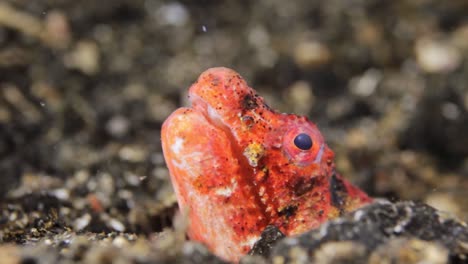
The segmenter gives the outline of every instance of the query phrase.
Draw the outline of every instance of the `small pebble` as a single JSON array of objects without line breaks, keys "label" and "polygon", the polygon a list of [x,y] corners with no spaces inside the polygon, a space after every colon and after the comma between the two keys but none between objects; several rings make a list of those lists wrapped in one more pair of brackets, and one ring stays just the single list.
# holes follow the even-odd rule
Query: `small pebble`
[{"label": "small pebble", "polygon": [[420,263],[443,264],[448,263],[448,250],[435,242],[426,241],[415,239],[396,238],[388,241],[388,242],[380,246],[373,252],[369,258],[369,264],[386,263]]},{"label": "small pebble", "polygon": [[176,2],[172,2],[167,4],[160,7],[155,13],[155,18],[157,18],[159,23],[163,25],[179,26],[183,26],[189,21],[190,15],[185,6]]},{"label": "small pebble", "polygon": [[120,248],[122,248],[128,245],[129,244],[127,240],[123,237],[121,236],[116,237],[113,241],[112,244]]},{"label": "small pebble", "polygon": [[56,197],[61,200],[68,200],[70,198],[70,194],[69,190],[64,188],[59,188],[61,189],[57,189],[53,191],[52,190],[52,194]]},{"label": "small pebble", "polygon": [[359,243],[354,242],[350,241],[340,241],[338,242],[330,242],[326,243],[320,247],[314,255],[314,263],[350,263],[348,262],[358,263],[362,261],[361,263],[365,263],[366,251],[365,247]]},{"label": "small pebble", "polygon": [[126,117],[119,115],[113,117],[108,121],[106,125],[106,129],[108,133],[116,137],[121,137],[125,136],[128,132],[130,127],[130,123],[128,119]]},{"label": "small pebble", "polygon": [[126,172],[124,175],[126,181],[129,185],[133,186],[137,186],[141,183],[140,178],[140,176],[130,172]]},{"label": "small pebble", "polygon": [[320,42],[316,41],[303,41],[298,44],[294,50],[294,54],[293,54],[295,62],[301,67],[304,68],[320,66],[330,62],[332,56],[331,52],[326,45]]},{"label": "small pebble", "polygon": [[50,44],[55,47],[60,48],[66,48],[69,44],[71,40],[71,33],[69,24],[68,19],[65,14],[59,11],[55,10],[48,13],[45,20],[45,29],[47,36],[46,40]]},{"label": "small pebble", "polygon": [[459,107],[455,104],[451,102],[448,102],[443,104],[441,110],[442,114],[445,118],[450,120],[454,120],[458,119],[461,113]]},{"label": "small pebble", "polygon": [[456,199],[446,193],[443,193],[435,192],[428,195],[425,200],[426,203],[441,211],[449,212],[456,215],[461,216],[463,215],[463,211],[460,207],[458,202],[457,204],[457,199]]},{"label": "small pebble", "polygon": [[293,112],[300,115],[307,115],[310,111],[314,105],[315,99],[312,89],[308,82],[304,81],[297,81],[290,86],[287,91],[287,96],[290,101],[293,108]]},{"label": "small pebble", "polygon": [[369,69],[361,76],[354,78],[350,81],[350,91],[354,94],[360,97],[367,97],[373,94],[375,91],[379,83],[382,79],[383,75],[382,72],[376,69]]},{"label": "small pebble", "polygon": [[123,160],[134,162],[142,162],[147,156],[147,154],[145,150],[140,146],[134,146],[126,145],[128,146],[124,146],[119,152],[119,157]]},{"label": "small pebble", "polygon": [[65,58],[65,64],[70,68],[74,68],[79,70],[88,75],[93,75],[99,72],[100,68],[100,52],[98,47],[96,43],[89,41],[79,41],[76,46]]},{"label": "small pebble", "polygon": [[445,41],[441,41],[433,39],[426,38],[422,38],[417,41],[415,45],[416,60],[421,68],[425,71],[429,73],[444,73],[451,72],[458,68],[462,60],[461,55],[458,49],[454,46]]},{"label": "small pebble", "polygon": [[76,219],[73,224],[74,228],[74,230],[78,231],[83,229],[88,226],[91,220],[91,215],[87,214],[84,215]]},{"label": "small pebble", "polygon": [[118,220],[112,218],[108,220],[109,227],[110,227],[115,230],[119,232],[123,232],[125,231],[125,227],[123,223]]}]

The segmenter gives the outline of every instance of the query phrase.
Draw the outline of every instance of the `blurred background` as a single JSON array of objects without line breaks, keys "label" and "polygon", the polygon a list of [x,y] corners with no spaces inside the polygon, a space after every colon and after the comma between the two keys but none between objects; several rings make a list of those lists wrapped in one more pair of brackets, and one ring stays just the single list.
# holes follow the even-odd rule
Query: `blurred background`
[{"label": "blurred background", "polygon": [[203,1],[121,0],[106,1],[36,0],[3,0],[0,4],[0,161],[1,241],[26,242],[66,227],[76,231],[152,233],[171,226],[176,206],[160,144],[160,127],[165,118],[178,107],[187,103],[186,91],[200,73],[210,67],[223,66],[235,69],[257,90],[274,109],[308,116],[319,128],[336,154],[336,164],[341,173],[373,196],[396,200],[411,200],[425,202],[468,221],[468,64],[468,2],[463,0],[440,1],[432,0],[380,1],[376,0],[284,1],[280,0],[226,1],[207,0]]}]

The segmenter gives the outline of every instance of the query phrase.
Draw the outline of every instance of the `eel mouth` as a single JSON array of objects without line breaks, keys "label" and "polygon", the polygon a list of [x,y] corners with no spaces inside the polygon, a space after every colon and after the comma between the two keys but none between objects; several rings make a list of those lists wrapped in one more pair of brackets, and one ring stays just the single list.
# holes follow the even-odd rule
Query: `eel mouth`
[{"label": "eel mouth", "polygon": [[221,116],[208,102],[198,95],[196,94],[191,94],[190,96],[190,100],[192,105],[191,107],[196,110],[202,113],[208,122],[212,125],[226,132],[229,132],[230,136],[232,133],[228,126],[223,120]]},{"label": "eel mouth", "polygon": [[250,89],[244,79],[237,73],[229,68],[221,67],[215,67],[204,71],[198,78],[197,82],[192,85],[189,90],[189,97],[192,108],[202,113],[211,124],[217,127],[234,134],[231,125],[223,115],[229,112],[229,116],[236,111],[234,105],[237,105],[240,99],[238,98],[239,94],[248,94]]}]

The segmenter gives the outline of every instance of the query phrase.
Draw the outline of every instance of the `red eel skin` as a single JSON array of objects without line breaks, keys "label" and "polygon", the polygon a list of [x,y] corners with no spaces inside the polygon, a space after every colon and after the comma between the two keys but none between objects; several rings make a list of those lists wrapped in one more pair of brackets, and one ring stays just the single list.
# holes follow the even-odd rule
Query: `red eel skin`
[{"label": "red eel skin", "polygon": [[[316,125],[305,117],[277,112],[271,109],[255,91],[249,87],[239,74],[227,68],[213,68],[204,72],[188,91],[192,106],[188,108],[178,108],[164,123],[162,129],[162,146],[180,208],[187,211],[190,222],[188,233],[191,239],[204,243],[216,254],[226,260],[236,262],[249,251],[267,225],[275,225],[286,235],[296,235],[317,227],[322,223],[371,202],[370,198],[335,172],[334,153],[329,149]],[[309,150],[299,149],[294,143],[294,139],[300,132],[311,136],[313,144]]]}]

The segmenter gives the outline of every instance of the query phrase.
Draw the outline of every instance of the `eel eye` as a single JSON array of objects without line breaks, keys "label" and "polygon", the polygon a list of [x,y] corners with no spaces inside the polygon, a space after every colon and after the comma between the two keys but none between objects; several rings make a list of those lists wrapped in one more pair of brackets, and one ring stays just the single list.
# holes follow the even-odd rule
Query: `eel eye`
[{"label": "eel eye", "polygon": [[317,127],[311,122],[310,122],[305,119],[297,121],[291,123],[286,126],[286,130],[282,140],[283,140],[282,148],[289,159],[299,166],[308,166],[312,164],[316,164],[322,162],[322,156],[327,149],[325,142]]},{"label": "eel eye", "polygon": [[294,139],[294,143],[296,147],[302,150],[309,150],[313,146],[313,142],[311,138],[308,134],[304,133],[299,133]]}]

